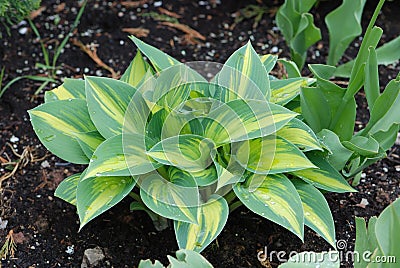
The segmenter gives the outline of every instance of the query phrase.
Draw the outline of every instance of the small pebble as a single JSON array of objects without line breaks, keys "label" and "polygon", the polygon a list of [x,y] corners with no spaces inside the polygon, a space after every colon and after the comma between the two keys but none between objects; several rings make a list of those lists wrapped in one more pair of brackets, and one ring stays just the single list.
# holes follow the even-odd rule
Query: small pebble
[{"label": "small pebble", "polygon": [[19,141],[19,138],[13,135],[10,139],[10,142],[14,143]]},{"label": "small pebble", "polygon": [[271,48],[271,53],[277,53],[279,51],[278,47],[275,46]]},{"label": "small pebble", "polygon": [[44,168],[49,168],[50,166],[49,162],[46,160],[45,160],[41,163],[41,167]]},{"label": "small pebble", "polygon": [[27,33],[28,29],[27,27],[22,27],[24,28],[20,28],[18,31],[21,35],[25,35]]},{"label": "small pebble", "polygon": [[386,174],[388,172],[388,168],[384,167],[383,170]]}]

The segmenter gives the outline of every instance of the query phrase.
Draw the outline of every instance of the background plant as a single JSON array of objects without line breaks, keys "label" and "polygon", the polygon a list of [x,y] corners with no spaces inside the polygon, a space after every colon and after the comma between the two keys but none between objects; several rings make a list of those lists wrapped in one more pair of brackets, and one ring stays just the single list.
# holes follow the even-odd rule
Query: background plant
[{"label": "background plant", "polygon": [[[320,29],[316,27],[313,20],[313,15],[309,12],[313,7],[318,5],[321,1],[313,0],[303,1],[291,0],[287,0],[279,9],[276,16],[276,20],[277,24],[285,38],[291,52],[291,58],[295,62],[299,69],[303,69],[309,47],[321,39]],[[343,0],[342,4],[331,12],[325,17],[325,21],[329,34],[329,51],[327,61],[328,65],[336,66],[339,62],[346,50],[355,38],[362,33],[361,20],[363,14],[363,10],[367,0]],[[399,37],[377,48],[377,58],[378,64],[390,64],[396,61],[400,58],[400,39]],[[333,75],[343,77],[349,77],[354,60],[344,65],[339,66]],[[384,2],[381,0],[378,5],[378,9],[380,10]]]},{"label": "background plant", "polygon": [[[309,65],[310,70],[316,79],[316,83],[311,86],[304,87],[300,90],[299,95],[289,106],[300,111],[305,121],[313,130],[322,141],[330,153],[325,154],[325,159],[337,170],[348,178],[355,178],[353,184],[357,184],[363,169],[386,156],[386,152],[395,142],[399,129],[400,117],[398,101],[400,100],[400,76],[390,81],[384,91],[380,93],[377,52],[376,48],[382,34],[382,29],[374,25],[384,1],[380,1],[369,24],[356,58],[353,63],[347,88],[343,88],[328,80],[336,73],[337,68],[329,65],[313,64]],[[365,128],[354,134],[356,111],[355,95],[362,88],[364,88],[371,118]],[[300,77],[300,72],[293,63],[282,61],[288,71],[288,77]]]},{"label": "background plant", "polygon": [[[2,0],[0,3],[0,22],[6,30],[8,34],[10,34],[9,27],[13,25],[18,23],[28,16],[31,12],[39,8],[40,4],[40,0],[32,0],[18,1]],[[2,37],[0,31],[0,38]]]}]

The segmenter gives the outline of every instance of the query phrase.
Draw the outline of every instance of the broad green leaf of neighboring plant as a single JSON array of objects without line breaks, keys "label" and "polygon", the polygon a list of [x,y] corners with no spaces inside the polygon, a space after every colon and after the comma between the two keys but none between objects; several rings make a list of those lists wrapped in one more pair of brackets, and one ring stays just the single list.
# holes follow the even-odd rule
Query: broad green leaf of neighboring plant
[{"label": "broad green leaf of neighboring plant", "polygon": [[80,221],[80,229],[90,221],[106,211],[121,201],[133,188],[136,182],[133,177],[94,177],[79,182],[77,188],[77,208]]},{"label": "broad green leaf of neighboring plant", "polygon": [[303,208],[304,212],[305,224],[316,232],[320,235],[331,245],[335,248],[335,230],[333,218],[328,204],[323,195],[320,191],[313,186],[303,181],[298,179],[291,180],[292,181],[302,201]]},{"label": "broad green leaf of neighboring plant", "polygon": [[209,200],[205,203],[200,205],[197,218],[197,224],[178,221],[174,221],[174,226],[176,238],[180,249],[185,249],[192,250],[199,253],[207,247],[221,232],[227,221],[229,213],[229,207],[225,199],[215,194],[210,196]]},{"label": "broad green leaf of neighboring plant", "polygon": [[[167,257],[170,263],[167,268],[190,268],[194,267],[203,268],[213,268],[213,266],[202,256],[198,253],[194,251],[185,249],[181,249],[176,252],[176,258],[168,255]],[[151,260],[147,260],[141,260],[139,264],[138,268],[165,268],[157,259],[153,264]]]},{"label": "broad green leaf of neighboring plant", "polygon": [[323,129],[316,135],[320,138],[322,145],[323,143],[328,150],[328,154],[325,159],[337,170],[342,170],[352,155],[353,153],[352,151],[343,146],[338,137],[335,133],[327,129]]},{"label": "broad green leaf of neighboring plant", "polygon": [[97,147],[104,141],[104,139],[98,131],[89,131],[91,132],[87,132],[75,133],[74,135],[81,147],[86,156],[90,159],[92,156]]},{"label": "broad green leaf of neighboring plant", "polygon": [[386,87],[383,93],[377,98],[373,107],[371,113],[370,119],[366,127],[362,131],[360,135],[364,135],[364,133],[368,133],[372,134],[376,133],[380,131],[386,131],[394,124],[400,124],[400,80],[392,80]]},{"label": "broad green leaf of neighboring plant", "polygon": [[[375,227],[375,232],[377,241],[380,249],[384,256],[396,256],[396,258],[400,258],[400,249],[398,246],[398,242],[400,238],[400,231],[399,233],[400,225],[400,199],[397,199],[384,210],[379,216],[376,222]],[[393,263],[391,267],[397,266]]]},{"label": "broad green leaf of neighboring plant", "polygon": [[263,64],[265,68],[267,73],[270,73],[274,67],[278,59],[278,55],[266,54],[261,56],[260,55],[260,59]]},{"label": "broad green leaf of neighboring plant", "polygon": [[300,89],[301,87],[309,85],[310,79],[304,78],[292,78],[280,80],[274,80],[270,81],[271,91],[271,97],[270,102],[281,105],[285,105],[296,97],[300,94]]},{"label": "broad green leaf of neighboring plant", "polygon": [[178,64],[180,64],[180,62],[165,53],[158,49],[145,43],[139,39],[133,36],[128,37],[133,41],[138,48],[150,61],[154,67],[157,72],[159,72],[172,66]]},{"label": "broad green leaf of neighboring plant", "polygon": [[[262,95],[268,100],[270,96],[270,91],[268,73],[262,61],[249,41],[246,45],[240,48],[231,55],[225,63],[222,69],[218,74],[218,84],[226,87],[232,90],[243,98],[246,94],[245,92],[249,90],[259,90]],[[225,103],[233,99],[224,99]]]},{"label": "broad green leaf of neighboring plant", "polygon": [[325,160],[317,154],[308,154],[307,156],[318,168],[305,169],[292,172],[291,174],[302,179],[318,188],[328,191],[341,193],[346,192],[356,192],[356,190],[352,188],[339,172],[334,168]]},{"label": "broad green leaf of neighboring plant", "polygon": [[[241,184],[236,184],[233,189],[240,201],[253,212],[282,226],[294,233],[303,241],[304,229],[304,219],[302,203],[299,195],[290,180],[282,174],[276,175],[261,175],[255,174],[250,177],[248,182]],[[258,184],[258,187],[251,191],[249,189],[245,184]]]},{"label": "broad green leaf of neighboring plant", "polygon": [[66,178],[59,184],[54,194],[54,196],[55,196],[73,205],[76,205],[76,198],[77,186],[80,179],[81,173],[77,173]]},{"label": "broad green leaf of neighboring plant", "polygon": [[[91,177],[98,176],[126,176],[143,174],[154,170],[161,165],[149,159],[145,152],[146,149],[145,142],[150,140],[138,135],[117,135],[108,139],[99,145],[91,158],[87,171],[83,179],[84,180]],[[125,147],[123,147],[122,139],[129,140],[129,143],[125,142]]]},{"label": "broad green leaf of neighboring plant", "polygon": [[130,64],[121,77],[120,80],[129,84],[134,87],[138,87],[140,83],[146,75],[147,71],[151,68],[149,64],[144,60],[139,50],[137,52],[134,58],[131,62]]},{"label": "broad green leaf of neighboring plant", "polygon": [[[362,33],[361,18],[366,0],[344,0],[342,4],[337,8],[328,14],[325,18],[325,22],[327,26],[329,34],[329,52],[328,57],[327,64],[332,66],[336,65],[341,58],[343,54],[352,41],[358,36]],[[338,27],[339,24],[342,27]]]},{"label": "broad green leaf of neighboring plant", "polygon": [[281,106],[263,101],[255,100],[234,100],[227,103],[223,104],[212,110],[210,112],[202,121],[204,128],[204,136],[213,140],[218,145],[261,137],[269,135],[275,132],[284,126],[288,122],[297,115],[297,114]]},{"label": "broad green leaf of neighboring plant", "polygon": [[48,102],[60,100],[77,99],[82,99],[84,100],[86,98],[85,93],[85,81],[80,79],[75,79],[65,78],[64,83],[58,87],[50,91],[46,91],[45,94],[45,100],[46,104]]},{"label": "broad green leaf of neighboring plant", "polygon": [[90,161],[85,154],[75,136],[78,133],[95,131],[96,128],[91,121],[85,101],[78,99],[72,99],[70,100],[66,100],[54,101],[43,104],[29,111],[30,116],[33,127],[40,140],[45,146],[50,151],[59,157],[70,162],[80,164],[86,164]]},{"label": "broad green leaf of neighboring plant", "polygon": [[372,137],[355,136],[349,141],[343,141],[342,144],[348,149],[362,156],[371,157],[376,156],[379,152],[380,147],[378,142]]},{"label": "broad green leaf of neighboring plant", "polygon": [[277,268],[336,268],[340,268],[340,255],[341,253],[337,251],[331,252],[328,255],[327,252],[323,252],[319,253],[315,252],[309,252],[304,252],[298,253],[289,258],[288,262],[282,264]]},{"label": "broad green leaf of neighboring plant", "polygon": [[201,171],[208,167],[211,162],[211,152],[215,149],[215,144],[209,139],[197,135],[188,134],[184,135],[176,136],[162,140],[151,148],[147,153],[152,158],[165,165],[171,165],[190,172],[196,172]]},{"label": "broad green leaf of neighboring plant", "polygon": [[295,62],[287,60],[282,59],[278,59],[278,63],[282,64],[285,69],[287,79],[294,78],[299,78],[301,77],[301,73]]},{"label": "broad green leaf of neighboring plant", "polygon": [[199,209],[199,195],[197,186],[195,181],[189,173],[182,170],[170,167],[168,173],[169,181],[164,178],[157,173],[152,173],[144,175],[140,178],[140,195],[142,200],[146,206],[157,214],[167,218],[184,222],[197,223],[198,218],[197,217]]},{"label": "broad green leaf of neighboring plant", "polygon": [[125,113],[133,95],[135,94],[136,90],[135,88],[124,82],[113,79],[100,77],[88,77],[85,78],[86,84],[86,96],[88,109],[92,120],[98,131],[103,137],[108,138],[122,133]]},{"label": "broad green leaf of neighboring plant", "polygon": [[400,125],[398,124],[393,124],[389,129],[388,131],[379,131],[373,134],[372,136],[379,144],[383,151],[387,151],[388,150],[395,144],[399,130]]},{"label": "broad green leaf of neighboring plant", "polygon": [[312,130],[307,125],[297,118],[293,118],[292,120],[288,122],[285,126],[276,132],[276,135],[290,142],[296,146],[303,151],[322,150],[321,146],[318,139]]},{"label": "broad green leaf of neighboring plant", "polygon": [[370,46],[369,51],[369,53],[365,68],[364,88],[365,94],[367,99],[368,107],[372,108],[373,107],[376,100],[380,95],[379,76],[377,58],[376,52],[374,48]]},{"label": "broad green leaf of neighboring plant", "polygon": [[293,144],[283,138],[271,136],[268,136],[263,138],[254,139],[247,142],[242,142],[237,148],[235,154],[237,161],[246,169],[254,173],[267,175],[268,174],[274,174],[294,171],[304,169],[315,168],[316,166]]}]

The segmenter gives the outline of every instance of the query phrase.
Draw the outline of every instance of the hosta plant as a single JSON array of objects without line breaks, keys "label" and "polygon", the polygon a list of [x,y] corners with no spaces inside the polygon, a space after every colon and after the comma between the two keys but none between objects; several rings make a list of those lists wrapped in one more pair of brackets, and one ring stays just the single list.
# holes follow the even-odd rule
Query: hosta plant
[{"label": "hosta plant", "polygon": [[[57,188],[56,195],[77,207],[81,227],[129,195],[134,199],[130,209],[147,211],[158,229],[167,227],[167,219],[172,220],[179,248],[200,252],[218,236],[227,221],[229,212],[243,204],[255,213],[285,227],[303,240],[305,225],[314,230],[333,246],[335,242],[334,224],[329,207],[321,191],[344,192],[354,191],[343,177],[325,157],[328,148],[316,135],[293,106],[301,88],[315,84],[315,79],[299,77],[280,80],[268,75],[278,59],[273,55],[257,55],[250,43],[235,51],[223,65],[209,62],[197,62],[184,65],[159,50],[133,37],[132,38],[139,50],[131,64],[119,80],[107,78],[86,76],[84,80],[66,79],[63,85],[45,94],[45,103],[29,111],[33,127],[42,143],[54,154],[69,162],[86,165],[84,172],[67,177]],[[145,61],[142,54],[146,56],[149,62]]]}]

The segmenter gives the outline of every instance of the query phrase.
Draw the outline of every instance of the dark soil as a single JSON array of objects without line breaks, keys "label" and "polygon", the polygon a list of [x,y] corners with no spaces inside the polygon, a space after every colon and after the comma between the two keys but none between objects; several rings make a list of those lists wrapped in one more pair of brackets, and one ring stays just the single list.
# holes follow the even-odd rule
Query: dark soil
[{"label": "dark soil", "polygon": [[[43,102],[43,92],[33,95],[40,83],[24,80],[9,89],[0,100],[0,162],[17,161],[19,157],[11,151],[11,147],[20,155],[28,146],[33,156],[24,159],[34,160],[43,157],[37,162],[32,161],[17,170],[16,175],[2,182],[0,218],[9,222],[6,228],[0,231],[0,245],[4,243],[6,235],[12,230],[16,236],[17,248],[14,257],[0,262],[3,267],[80,267],[84,250],[100,246],[106,254],[106,259],[99,267],[136,267],[140,259],[160,259],[166,264],[166,254],[173,254],[177,249],[173,229],[157,232],[146,214],[139,212],[129,213],[129,200],[125,200],[89,224],[79,232],[78,218],[74,207],[53,196],[55,188],[62,179],[82,169],[81,166],[71,165],[47,153],[32,130],[26,111]],[[99,57],[116,71],[123,72],[135,54],[135,48],[121,28],[143,27],[150,30],[149,35],[142,39],[182,61],[204,60],[224,62],[230,54],[250,39],[258,52],[262,54],[273,52],[288,57],[288,50],[273,21],[273,16],[265,15],[256,29],[252,28],[253,20],[245,20],[230,29],[234,21],[233,14],[246,5],[257,1],[216,1],[214,6],[205,1],[180,0],[150,1],[136,8],[123,7],[120,1],[98,1],[90,0],[74,37],[86,44],[96,44]],[[270,267],[257,261],[257,252],[267,246],[268,250],[301,251],[308,250],[321,251],[330,249],[326,242],[309,229],[305,230],[305,243],[281,227],[242,208],[232,213],[223,232],[204,252],[204,256],[216,267]],[[369,217],[377,215],[389,204],[399,196],[400,146],[395,146],[387,153],[389,157],[366,169],[356,193],[326,195],[335,220],[337,239],[347,241],[347,250],[354,249],[355,231],[354,216]],[[12,28],[12,35],[0,40],[0,65],[5,67],[6,83],[16,77],[44,73],[34,65],[43,62],[40,44],[27,23]],[[76,1],[66,1],[64,8],[59,0],[44,0],[42,4],[46,9],[33,20],[48,48],[51,52],[69,30],[79,8]],[[85,75],[110,76],[109,72],[96,65],[88,56],[70,42],[66,47],[58,62],[60,69],[57,73],[60,81],[65,77],[81,77]],[[179,21],[195,29],[207,38],[197,45],[188,43],[182,32],[162,25],[152,18],[140,15],[157,10],[159,5],[182,16]],[[387,2],[378,22],[385,30],[383,41],[395,38],[400,29],[400,9],[397,3]],[[327,41],[321,41],[311,49],[308,62],[323,63],[327,54]],[[317,25],[322,27],[324,14],[333,8],[335,1],[323,1],[315,12]],[[361,93],[356,97],[360,110],[357,119],[359,125],[363,126],[368,118],[368,111],[365,107],[365,99]],[[384,85],[400,71],[399,65],[381,68],[381,85]],[[374,6],[369,0],[363,20],[368,23]],[[281,1],[265,1],[273,14]],[[356,51],[355,47],[346,53],[345,60],[354,58]],[[0,175],[5,174],[11,166],[1,165]],[[364,207],[359,204],[364,197],[370,203]],[[274,259],[270,262],[276,267],[278,261]],[[351,263],[343,263],[344,267],[351,267]],[[361,43],[357,39],[356,46]]]}]

